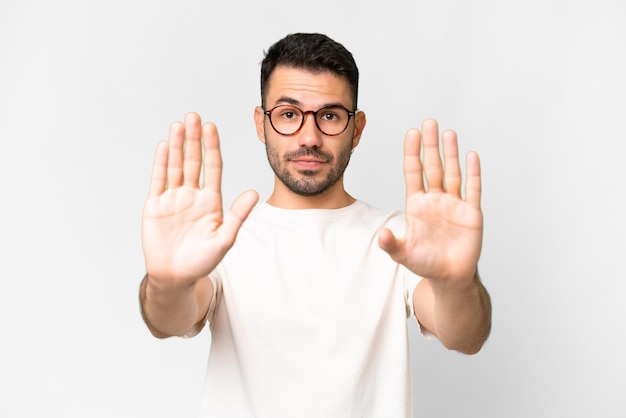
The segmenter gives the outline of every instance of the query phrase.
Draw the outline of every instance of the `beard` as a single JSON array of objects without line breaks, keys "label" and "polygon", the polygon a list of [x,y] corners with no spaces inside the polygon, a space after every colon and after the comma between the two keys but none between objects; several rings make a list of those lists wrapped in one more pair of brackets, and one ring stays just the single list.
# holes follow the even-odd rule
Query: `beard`
[{"label": "beard", "polygon": [[[314,196],[323,194],[336,184],[342,177],[348,165],[352,151],[351,142],[348,142],[346,146],[342,148],[336,157],[331,154],[322,151],[315,147],[303,147],[293,152],[285,154],[281,157],[277,149],[271,145],[270,141],[266,138],[266,151],[268,160],[273,171],[280,181],[291,191],[302,196]],[[330,164],[330,169],[325,177],[320,179],[316,179],[317,170],[298,170],[299,178],[294,177],[288,168],[288,161],[306,156],[313,157]]]}]

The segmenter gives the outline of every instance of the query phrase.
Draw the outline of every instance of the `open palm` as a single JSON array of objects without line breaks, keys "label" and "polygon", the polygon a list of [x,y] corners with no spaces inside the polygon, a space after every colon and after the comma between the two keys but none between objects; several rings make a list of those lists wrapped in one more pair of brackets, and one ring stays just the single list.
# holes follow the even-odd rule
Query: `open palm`
[{"label": "open palm", "polygon": [[[422,131],[411,130],[406,134],[405,145],[404,169],[407,193],[405,215],[406,219],[406,229],[404,237],[397,239],[389,229],[382,229],[379,239],[380,246],[391,255],[394,260],[404,265],[418,275],[432,279],[451,280],[460,280],[471,279],[475,273],[482,246],[483,219],[480,207],[481,187],[479,158],[476,153],[469,153],[466,162],[467,175],[465,189],[465,200],[461,194],[462,178],[458,155],[457,135],[452,131],[443,132],[442,138],[445,169],[440,156],[438,126],[434,120],[425,120],[422,126]],[[423,144],[423,162],[420,153]]]},{"label": "open palm", "polygon": [[[190,284],[211,272],[233,244],[238,230],[259,197],[252,191],[245,192],[235,200],[229,212],[224,216],[222,206],[221,183],[222,163],[217,131],[214,125],[209,123],[202,126],[198,114],[191,113],[186,115],[184,123],[174,123],[170,128],[169,141],[160,143],[157,149],[153,170],[149,195],[143,210],[142,239],[147,271],[151,277],[167,281],[172,284]],[[203,180],[199,182],[203,170]]]}]

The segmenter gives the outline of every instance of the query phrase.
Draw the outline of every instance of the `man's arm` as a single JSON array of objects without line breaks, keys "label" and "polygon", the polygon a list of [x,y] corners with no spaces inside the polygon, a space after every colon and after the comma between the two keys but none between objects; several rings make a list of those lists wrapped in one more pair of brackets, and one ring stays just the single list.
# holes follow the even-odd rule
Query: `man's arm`
[{"label": "man's arm", "polygon": [[193,286],[179,289],[160,286],[146,274],[140,285],[140,304],[142,317],[154,337],[165,338],[172,336],[181,336],[190,337],[199,333],[205,325],[205,320],[213,295],[213,286],[211,281],[208,277],[198,280]]},{"label": "man's arm", "polygon": [[422,279],[414,291],[413,300],[415,315],[421,326],[427,331],[435,335],[446,348],[462,352],[466,354],[474,354],[479,352],[490,333],[491,325],[491,306],[489,294],[480,281],[479,274],[475,274],[473,278],[466,283],[453,286],[448,286],[429,279]]},{"label": "man's arm", "polygon": [[[245,192],[236,199],[228,213],[223,214],[221,188],[222,162],[217,131],[214,125],[209,123],[202,126],[198,114],[191,113],[186,115],[184,123],[177,122],[170,126],[169,141],[160,143],[157,149],[152,175],[149,195],[144,207],[142,222],[142,240],[147,273],[140,287],[140,300],[143,317],[154,336],[161,337],[190,335],[201,328],[213,295],[213,286],[208,276],[218,264],[233,244],[238,230],[258,200],[256,192]],[[200,184],[202,170],[204,175]]]},{"label": "man's arm", "polygon": [[407,194],[405,215],[406,225],[405,236],[398,240],[388,228],[382,228],[379,237],[380,245],[392,258],[423,278],[414,292],[413,301],[417,319],[424,328],[438,337],[446,347],[467,353],[478,352],[489,333],[491,320],[491,306],[489,297],[476,273],[482,245],[483,219],[480,204],[481,191],[480,162],[476,153],[469,153],[466,160],[467,174],[464,200],[461,194],[462,176],[458,156],[458,147],[456,133],[447,130],[442,134],[443,152],[445,168],[440,155],[438,126],[435,120],[425,120],[421,131],[413,129],[406,134],[404,168]]}]

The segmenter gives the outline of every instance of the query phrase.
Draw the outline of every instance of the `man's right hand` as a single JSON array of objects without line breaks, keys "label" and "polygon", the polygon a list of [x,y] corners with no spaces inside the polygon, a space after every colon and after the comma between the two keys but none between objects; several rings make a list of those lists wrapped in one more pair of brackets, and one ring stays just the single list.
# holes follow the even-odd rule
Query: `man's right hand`
[{"label": "man's right hand", "polygon": [[[236,199],[228,213],[224,217],[222,205],[221,184],[222,162],[216,126],[208,122],[202,127],[199,115],[189,112],[183,122],[173,123],[170,128],[169,141],[162,142],[158,145],[153,169],[149,194],[143,210],[142,235],[144,255],[149,278],[164,286],[182,287],[193,286],[198,279],[206,277],[217,265],[234,243],[238,230],[258,200],[258,194],[253,191],[246,191]],[[200,183],[201,172],[204,179]]]}]

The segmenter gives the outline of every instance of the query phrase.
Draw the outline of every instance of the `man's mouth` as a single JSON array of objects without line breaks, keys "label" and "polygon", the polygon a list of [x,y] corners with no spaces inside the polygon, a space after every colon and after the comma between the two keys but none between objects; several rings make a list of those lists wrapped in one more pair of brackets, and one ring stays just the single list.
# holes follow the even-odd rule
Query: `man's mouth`
[{"label": "man's mouth", "polygon": [[301,170],[314,170],[320,168],[326,162],[318,159],[304,158],[292,159],[291,161],[295,166],[295,167]]},{"label": "man's mouth", "polygon": [[320,164],[328,162],[332,160],[332,156],[322,152],[315,148],[302,148],[292,153],[285,156],[288,161],[300,163],[316,163]]}]

